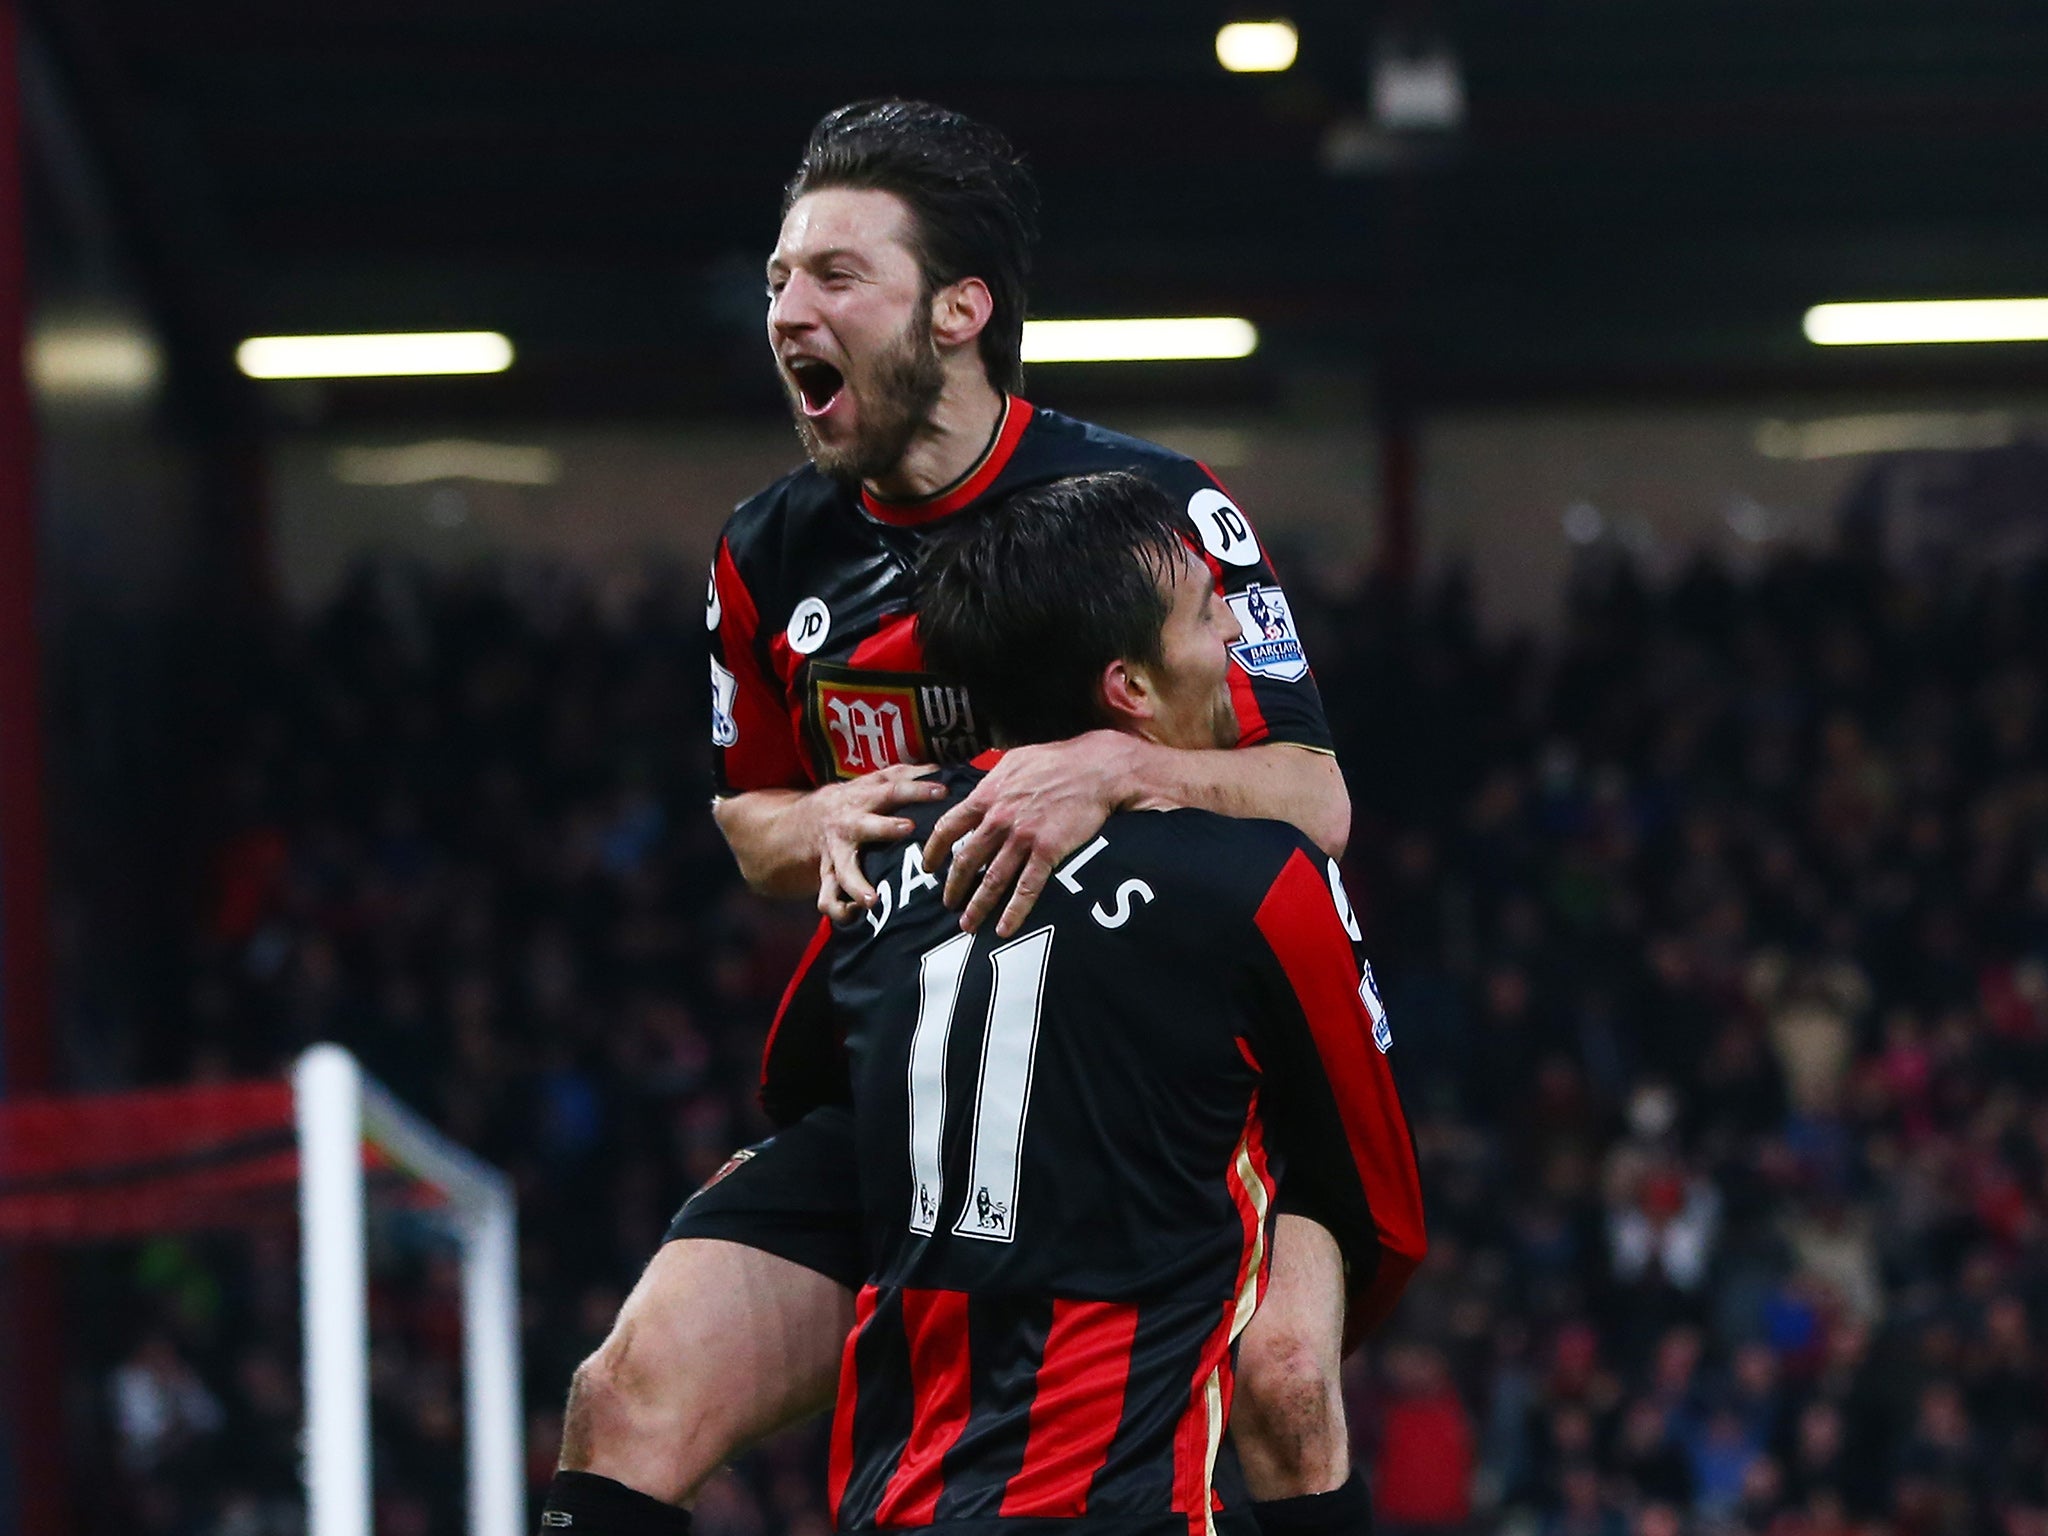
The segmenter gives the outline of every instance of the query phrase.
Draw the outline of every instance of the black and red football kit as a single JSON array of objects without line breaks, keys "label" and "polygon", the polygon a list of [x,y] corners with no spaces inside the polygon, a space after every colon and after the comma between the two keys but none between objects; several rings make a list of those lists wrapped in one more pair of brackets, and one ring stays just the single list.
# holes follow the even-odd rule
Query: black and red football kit
[{"label": "black and red football kit", "polygon": [[[845,1040],[867,1271],[843,1360],[829,1466],[833,1515],[839,1531],[954,1527],[999,1536],[1016,1522],[1064,1519],[1135,1536],[1209,1536],[1219,1506],[1214,1468],[1232,1397],[1232,1346],[1264,1288],[1278,1179],[1306,1186],[1345,1256],[1353,1332],[1383,1318],[1425,1250],[1413,1146],[1385,1054],[1391,1041],[1335,865],[1292,827],[1189,810],[1117,814],[1058,870],[1018,937],[962,933],[917,852],[944,806],[916,810],[916,840],[863,853],[880,905],[828,935],[795,978],[782,1022]],[[955,801],[980,779],[985,758],[945,773]]]},{"label": "black and red football kit", "polygon": [[[707,597],[716,777],[719,793],[811,787],[901,762],[958,763],[992,745],[964,689],[925,671],[914,628],[913,574],[924,543],[937,526],[1024,488],[1075,475],[1115,470],[1138,473],[1160,486],[1183,512],[1224,597],[1239,617],[1245,637],[1232,647],[1231,686],[1243,746],[1276,742],[1328,753],[1330,733],[1290,609],[1253,527],[1206,467],[1182,454],[1009,397],[981,460],[954,486],[918,503],[889,503],[805,465],[739,506],[717,545]],[[855,1197],[847,1168],[844,1069],[835,1039],[793,1027],[775,1029],[764,1057],[762,1097],[779,1134],[744,1152],[678,1213],[666,1236],[720,1238],[775,1253],[854,1286],[862,1276]]]},{"label": "black and red football kit", "polygon": [[1330,734],[1287,603],[1250,523],[1204,466],[1180,454],[1010,398],[982,460],[953,488],[919,503],[892,504],[805,465],[737,508],[718,542],[707,602],[718,789],[722,795],[779,787],[806,788],[904,762],[941,764],[965,760],[992,744],[965,691],[926,671],[914,631],[911,574],[934,526],[1028,487],[1075,475],[1122,469],[1148,477],[1182,508],[1227,601],[1237,610],[1246,632],[1231,673],[1242,745],[1282,742],[1328,752]]}]

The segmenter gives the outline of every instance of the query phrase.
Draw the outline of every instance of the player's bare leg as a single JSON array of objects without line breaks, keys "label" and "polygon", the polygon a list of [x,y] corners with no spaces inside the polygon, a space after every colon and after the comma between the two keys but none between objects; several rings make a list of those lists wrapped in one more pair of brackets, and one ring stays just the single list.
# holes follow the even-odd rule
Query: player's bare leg
[{"label": "player's bare leg", "polygon": [[568,1402],[560,1464],[565,1471],[594,1474],[669,1505],[687,1506],[718,1467],[775,1430],[830,1406],[852,1314],[852,1295],[836,1282],[801,1265],[736,1243],[680,1238],[661,1247],[624,1304],[608,1339],[576,1370]]},{"label": "player's bare leg", "polygon": [[1329,1230],[1306,1218],[1284,1213],[1276,1219],[1268,1287],[1264,1300],[1239,1340],[1238,1383],[1229,1427],[1264,1536],[1332,1536],[1366,1529],[1370,1519],[1363,1488],[1351,1478],[1348,1435],[1341,1390],[1344,1278],[1341,1254]]}]

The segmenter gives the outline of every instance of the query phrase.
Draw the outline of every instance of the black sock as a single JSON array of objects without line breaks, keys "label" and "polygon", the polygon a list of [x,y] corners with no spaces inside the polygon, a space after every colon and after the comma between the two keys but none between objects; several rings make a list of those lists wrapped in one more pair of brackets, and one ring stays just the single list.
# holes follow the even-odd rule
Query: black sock
[{"label": "black sock", "polygon": [[541,1536],[690,1536],[692,1517],[689,1511],[663,1502],[609,1478],[587,1472],[558,1470],[552,1479],[541,1518]]},{"label": "black sock", "polygon": [[1262,1536],[1369,1536],[1372,1526],[1370,1499],[1362,1479],[1355,1468],[1343,1485],[1326,1492],[1252,1504],[1252,1511]]}]

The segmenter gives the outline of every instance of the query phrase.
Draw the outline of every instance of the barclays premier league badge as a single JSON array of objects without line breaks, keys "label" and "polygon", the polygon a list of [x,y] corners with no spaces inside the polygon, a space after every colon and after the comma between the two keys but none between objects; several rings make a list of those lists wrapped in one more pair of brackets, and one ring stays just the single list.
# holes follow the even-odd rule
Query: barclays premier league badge
[{"label": "barclays premier league badge", "polygon": [[1358,990],[1359,998],[1366,1007],[1372,1022],[1372,1037],[1377,1048],[1383,1055],[1390,1051],[1392,1036],[1385,1009],[1377,988],[1375,976],[1370,962],[1365,962]]},{"label": "barclays premier league badge", "polygon": [[1243,639],[1230,647],[1232,655],[1251,675],[1289,682],[1303,679],[1309,670],[1285,595],[1279,587],[1254,584],[1226,598],[1242,629]]},{"label": "barclays premier league badge", "polygon": [[710,661],[712,698],[712,741],[719,748],[731,748],[739,738],[736,718],[733,712],[737,689],[736,677],[719,663],[715,656]]}]

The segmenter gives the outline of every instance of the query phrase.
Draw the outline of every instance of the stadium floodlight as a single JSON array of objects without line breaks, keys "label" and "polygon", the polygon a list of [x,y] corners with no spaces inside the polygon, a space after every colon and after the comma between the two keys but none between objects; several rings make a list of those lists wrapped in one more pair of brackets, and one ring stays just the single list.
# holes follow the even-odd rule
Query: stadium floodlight
[{"label": "stadium floodlight", "polygon": [[1023,331],[1022,360],[1026,363],[1167,361],[1244,358],[1255,352],[1260,338],[1252,322],[1238,317],[1027,320]]},{"label": "stadium floodlight", "polygon": [[509,339],[496,331],[473,331],[252,337],[242,342],[235,353],[238,366],[247,377],[265,380],[484,374],[502,372],[511,366],[515,352]]},{"label": "stadium floodlight", "polygon": [[35,327],[29,338],[24,357],[29,381],[40,394],[66,398],[101,397],[120,399],[146,395],[160,380],[163,362],[153,338],[135,325],[117,322],[52,324]]},{"label": "stadium floodlight", "polygon": [[509,1177],[443,1137],[366,1074],[341,1046],[318,1043],[300,1055],[290,1078],[0,1100],[0,1244],[134,1241],[185,1230],[290,1230],[296,1185],[303,1323],[307,1536],[372,1536],[366,1221],[369,1187],[399,1183],[427,1199],[409,1203],[456,1238],[460,1249],[468,1536],[525,1536],[515,1195]]},{"label": "stadium floodlight", "polygon": [[1295,63],[1298,51],[1298,33],[1293,23],[1283,20],[1233,22],[1220,27],[1215,40],[1216,57],[1225,69],[1235,73],[1280,72],[1287,70]]},{"label": "stadium floodlight", "polygon": [[2048,341],[2048,298],[1983,299],[1824,303],[1807,310],[1802,327],[1809,342],[1826,346]]}]

